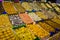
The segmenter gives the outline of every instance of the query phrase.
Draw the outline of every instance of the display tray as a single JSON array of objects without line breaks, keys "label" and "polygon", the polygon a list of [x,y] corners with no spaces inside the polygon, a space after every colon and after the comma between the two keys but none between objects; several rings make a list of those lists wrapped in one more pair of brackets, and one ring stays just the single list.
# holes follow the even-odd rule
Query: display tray
[{"label": "display tray", "polygon": [[41,27],[39,25],[35,24],[34,25],[32,24],[28,25],[27,26],[28,30],[29,29],[36,35],[42,40],[45,40],[51,35]]},{"label": "display tray", "polygon": [[36,39],[36,37],[29,29],[25,27],[21,27],[21,28],[14,29],[14,31],[15,31],[17,36],[18,36],[20,40],[32,40]]},{"label": "display tray", "polygon": [[44,22],[39,22],[38,24],[44,29],[48,32],[51,33],[51,32],[55,32],[55,29],[51,26],[47,24]]},{"label": "display tray", "polygon": [[22,7],[24,7],[26,11],[32,11],[33,9],[29,4],[28,2],[23,2],[22,5]]},{"label": "display tray", "polygon": [[14,3],[14,5],[18,12],[25,12],[26,11],[21,5],[21,3]]},{"label": "display tray", "polygon": [[9,15],[9,18],[11,22],[14,27],[21,26],[25,25],[24,24],[24,23],[21,19],[21,17],[20,19],[18,15]]},{"label": "display tray", "polygon": [[43,12],[35,12],[37,16],[38,15],[41,19],[48,19],[47,15],[44,15]]},{"label": "display tray", "polygon": [[1,32],[0,30],[0,40],[19,40],[18,36],[17,38],[14,32],[11,28],[5,27],[4,28],[0,28]]},{"label": "display tray", "polygon": [[5,10],[8,14],[16,14],[17,12],[12,3],[13,2],[3,2],[3,6]]},{"label": "display tray", "polygon": [[0,22],[0,27],[10,27],[11,29],[12,25],[13,24],[11,24],[7,14],[4,14],[0,15],[0,20],[1,24]]},{"label": "display tray", "polygon": [[33,3],[29,3],[29,4],[34,10],[39,11],[40,9],[39,4],[38,6],[36,2],[31,2]]},{"label": "display tray", "polygon": [[51,19],[52,21],[58,23],[56,24],[60,24],[60,19],[58,18],[55,18]]},{"label": "display tray", "polygon": [[57,24],[57,23],[50,20],[46,21],[45,22],[50,25],[56,29],[56,28],[59,29],[60,29],[60,24]]},{"label": "display tray", "polygon": [[27,13],[20,13],[19,16],[21,18],[23,22],[27,24],[32,23],[33,23],[33,21]]},{"label": "display tray", "polygon": [[35,21],[39,21],[42,20],[39,16],[38,18],[38,14],[37,16],[34,12],[31,12],[27,14]]}]

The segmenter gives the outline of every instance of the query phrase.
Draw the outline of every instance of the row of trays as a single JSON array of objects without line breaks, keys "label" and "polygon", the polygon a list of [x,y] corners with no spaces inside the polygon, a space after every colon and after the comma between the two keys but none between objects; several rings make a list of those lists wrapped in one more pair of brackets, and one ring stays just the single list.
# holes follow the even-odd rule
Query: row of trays
[{"label": "row of trays", "polygon": [[[8,29],[8,28],[14,28],[12,29],[14,31],[14,34],[16,34],[18,36],[19,39],[24,40],[26,39],[26,40],[29,40],[30,39],[30,40],[34,40],[34,39],[37,40],[38,39],[40,40],[41,39],[41,40],[48,39],[50,36],[52,36],[60,31],[60,19],[58,18],[57,17],[53,18],[54,19],[44,20],[40,22],[37,22],[37,23],[30,23],[30,24],[26,24],[25,22],[29,23],[29,18],[28,18],[29,16],[25,16],[25,15],[28,15],[23,13],[22,14],[19,14],[19,18],[18,15],[7,15],[7,14],[0,15],[0,21],[2,22],[0,24],[1,25],[0,28],[2,28],[3,29],[4,28],[5,29],[5,28]],[[28,36],[30,35],[30,37],[27,37],[27,35],[25,34],[26,31],[24,29],[27,28],[26,30],[28,30],[29,29],[32,33],[33,34],[38,37],[31,37],[31,35],[29,33],[27,33],[28,34]],[[20,34],[21,31],[20,31],[22,29],[23,34],[22,33]],[[27,18],[24,18],[24,17],[27,17]],[[17,23],[17,24],[14,24],[14,23]],[[19,25],[18,27],[17,25]],[[9,39],[8,37],[7,39]],[[32,38],[32,39],[29,38]],[[20,19],[20,18],[22,18]],[[26,19],[24,20],[24,19]],[[14,22],[14,21],[16,21]],[[20,38],[20,37],[22,37]],[[22,15],[23,15],[23,16]],[[12,16],[12,17],[11,17]],[[23,16],[24,16],[24,17]],[[28,21],[27,21],[28,20]],[[58,20],[58,21],[57,21]],[[30,21],[31,22],[31,21]],[[23,31],[24,30],[24,31]],[[25,31],[25,32],[24,31]],[[2,32],[3,33],[3,32]],[[24,35],[23,35],[24,34]],[[25,35],[25,36],[24,35]],[[25,36],[26,36],[26,37]],[[36,39],[35,38],[36,38]],[[14,40],[15,40],[15,39]]]},{"label": "row of trays", "polygon": [[[41,12],[41,11],[40,12],[29,12],[28,13],[26,12],[25,14],[24,12],[19,12],[18,14],[16,11],[19,11],[15,9],[13,4],[15,4],[16,8],[19,4],[21,8],[21,4],[17,3],[16,4],[15,3],[11,4],[11,2],[3,2],[3,6],[6,11],[8,14],[2,14],[2,15],[0,15],[0,21],[1,23],[0,23],[0,29],[1,31],[0,31],[0,40],[48,40],[49,39],[50,40],[56,39],[59,40],[59,38],[60,36],[59,35],[60,33],[59,32],[60,32],[60,18],[59,18],[60,16],[55,13],[50,13],[50,11],[47,12],[45,9],[46,7],[43,6],[44,8],[43,9],[45,10]],[[26,5],[29,5],[29,4],[27,4],[27,2],[23,2],[22,5],[25,6],[25,7],[23,7],[23,9],[22,10],[25,9],[26,10],[29,9],[29,11],[31,10],[31,8],[27,8],[25,9],[25,7],[27,7]],[[8,15],[8,14],[14,14],[14,15]],[[26,4],[26,5],[24,5],[24,3]],[[42,3],[41,5],[43,5]],[[17,14],[15,14],[16,12]],[[55,38],[56,36],[57,38]],[[30,7],[30,6],[27,6]],[[37,8],[36,8],[37,11]],[[53,35],[56,34],[56,35]],[[17,6],[16,5],[17,4]],[[6,6],[6,5],[8,5]],[[19,9],[20,10],[20,8]],[[5,7],[4,7],[5,6]],[[33,7],[33,6],[32,6]],[[51,8],[51,7],[50,7]],[[44,12],[45,11],[45,12]],[[58,36],[57,36],[58,35]]]},{"label": "row of trays", "polygon": [[[59,14],[59,11],[60,7],[57,7],[59,6],[55,3],[46,3],[34,2],[30,3],[32,2],[21,2],[23,3],[18,2],[20,3],[8,2],[5,1],[1,3],[1,7],[4,9],[1,9],[6,11],[3,11],[3,13],[6,12],[9,14],[16,14],[20,12],[33,12],[40,11],[50,13],[48,12]],[[2,6],[3,4],[3,8]]]}]

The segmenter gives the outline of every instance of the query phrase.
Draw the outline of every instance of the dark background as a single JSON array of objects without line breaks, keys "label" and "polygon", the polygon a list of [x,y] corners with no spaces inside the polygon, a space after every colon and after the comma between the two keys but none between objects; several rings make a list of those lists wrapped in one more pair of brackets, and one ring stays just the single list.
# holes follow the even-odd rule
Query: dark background
[{"label": "dark background", "polygon": [[[47,2],[50,1],[53,3],[55,2],[55,4],[57,0],[47,0]],[[7,1],[15,1],[13,0],[4,0]],[[26,0],[20,0],[21,1],[26,1]],[[41,0],[37,0],[35,1],[40,1]],[[28,1],[31,1],[31,0],[27,0]],[[32,1],[33,1],[35,0],[32,0]]]}]

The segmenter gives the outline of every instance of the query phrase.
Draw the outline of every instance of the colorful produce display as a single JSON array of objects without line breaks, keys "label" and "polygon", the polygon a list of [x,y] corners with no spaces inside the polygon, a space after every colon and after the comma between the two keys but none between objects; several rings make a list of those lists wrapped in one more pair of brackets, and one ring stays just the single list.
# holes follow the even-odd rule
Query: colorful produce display
[{"label": "colorful produce display", "polygon": [[[60,11],[60,7],[57,6],[56,3],[50,3],[52,4],[41,2],[35,2],[37,1],[32,2],[28,1],[29,2],[24,2],[21,0],[20,1],[18,0],[14,2],[13,1],[15,0],[11,1],[13,0],[9,0],[9,1],[8,0],[1,2],[0,3],[0,10],[1,8],[0,13],[0,40],[60,40],[60,15],[57,14],[60,14],[59,11],[60,13],[59,9]],[[26,1],[28,0],[24,0]]]},{"label": "colorful produce display", "polygon": [[9,14],[16,14],[17,12],[12,3],[10,2],[3,2],[3,4],[5,11]]}]

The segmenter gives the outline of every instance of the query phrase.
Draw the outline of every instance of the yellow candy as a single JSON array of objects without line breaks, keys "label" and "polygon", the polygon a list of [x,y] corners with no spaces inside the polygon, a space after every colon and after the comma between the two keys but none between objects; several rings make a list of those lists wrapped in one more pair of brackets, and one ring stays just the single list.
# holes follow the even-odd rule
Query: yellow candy
[{"label": "yellow candy", "polygon": [[34,33],[33,35],[30,31],[30,30],[24,27],[14,30],[16,31],[16,33],[21,40],[31,40],[35,39]]},{"label": "yellow candy", "polygon": [[12,26],[7,15],[0,15],[0,20],[1,24],[0,22],[1,27],[5,27],[3,26],[8,27],[12,27]]},{"label": "yellow candy", "polygon": [[[39,25],[35,24],[34,25],[30,24],[31,25],[27,25],[27,28],[31,29],[33,33],[36,33],[34,34],[41,38],[43,38],[47,36],[48,38],[49,34],[49,33],[44,30],[43,28],[39,27]],[[35,32],[35,30],[36,30],[36,31]]]},{"label": "yellow candy", "polygon": [[0,31],[0,36],[3,35]]},{"label": "yellow candy", "polygon": [[[11,39],[15,40],[16,38],[16,36],[12,30],[13,29],[11,29],[7,27],[8,28],[2,28],[1,33],[0,31],[1,36],[0,34],[0,40],[2,39],[3,40],[7,40]],[[8,32],[8,31],[12,31],[9,33]],[[8,30],[8,29],[9,29],[10,30]],[[5,30],[5,31],[4,32],[4,30]],[[11,34],[10,35],[10,33],[11,33]]]},{"label": "yellow candy", "polygon": [[8,37],[8,34],[6,32],[5,36]]},{"label": "yellow candy", "polygon": [[48,32],[55,32],[55,29],[53,28],[51,28],[53,27],[43,22],[39,22],[39,25]]},{"label": "yellow candy", "polygon": [[4,9],[5,9],[8,14],[16,14],[17,12],[12,3],[8,2],[3,2]]}]

